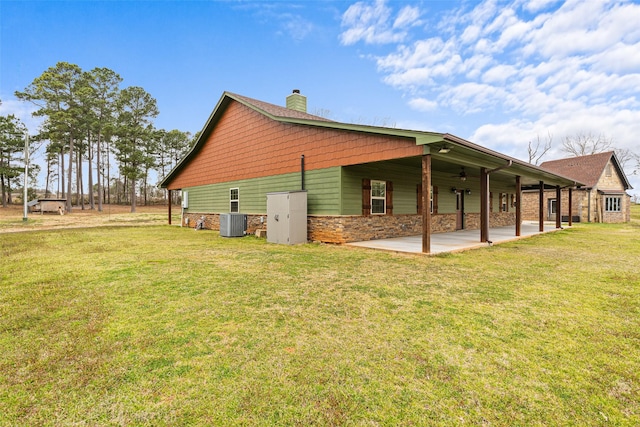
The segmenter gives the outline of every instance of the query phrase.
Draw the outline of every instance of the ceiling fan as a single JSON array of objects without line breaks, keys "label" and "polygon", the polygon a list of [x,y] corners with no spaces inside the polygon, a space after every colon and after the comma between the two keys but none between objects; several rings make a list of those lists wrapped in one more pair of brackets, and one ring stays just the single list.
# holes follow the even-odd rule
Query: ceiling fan
[{"label": "ceiling fan", "polygon": [[458,178],[462,181],[466,181],[469,178],[479,178],[478,176],[468,175],[465,170],[464,165],[463,167],[462,165],[461,170],[458,174],[454,175],[451,175],[451,177]]},{"label": "ceiling fan", "polygon": [[461,167],[461,169],[460,173],[456,175],[452,175],[452,177],[456,177],[460,179],[462,181],[466,181],[467,177],[468,177],[464,168],[465,167]]}]

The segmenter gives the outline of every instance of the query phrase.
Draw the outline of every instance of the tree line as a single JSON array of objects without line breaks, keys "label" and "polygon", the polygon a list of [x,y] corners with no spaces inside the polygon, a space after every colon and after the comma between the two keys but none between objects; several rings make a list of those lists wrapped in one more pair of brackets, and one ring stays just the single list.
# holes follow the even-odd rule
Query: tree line
[{"label": "tree line", "polygon": [[[122,78],[115,72],[107,68],[95,68],[86,72],[75,64],[60,62],[45,71],[23,90],[15,93],[17,98],[34,104],[37,108],[33,115],[45,119],[38,133],[29,138],[34,142],[30,149],[44,144],[46,175],[44,196],[49,197],[54,181],[58,187],[55,193],[66,199],[66,210],[71,211],[73,205],[102,211],[102,203],[130,203],[134,213],[139,194],[147,205],[150,190],[156,187],[148,182],[153,171],[161,180],[190,149],[198,137],[176,129],[169,131],[154,128],[153,121],[159,114],[156,100],[140,86],[121,88]],[[24,168],[24,135],[27,129],[14,115],[0,116],[0,187],[3,207],[10,203],[12,189],[21,187]],[[614,149],[623,168],[630,170],[632,175],[640,171],[640,155],[625,149],[615,149],[612,140],[601,135],[581,133],[563,138],[561,150],[574,157]],[[552,134],[528,143],[529,162],[537,165],[552,147]],[[33,181],[42,169],[39,165],[30,165],[29,180]],[[112,166],[117,168],[119,175],[112,177]],[[88,188],[84,188],[86,165]]]},{"label": "tree line", "polygon": [[[123,79],[115,72],[107,68],[96,68],[85,72],[77,65],[65,62],[60,62],[45,71],[23,90],[15,93],[17,98],[34,104],[37,108],[33,115],[45,119],[37,134],[31,136],[31,140],[44,146],[46,165],[45,192],[47,197],[52,193],[51,188],[55,181],[58,185],[57,193],[66,199],[66,210],[71,211],[73,205],[101,210],[103,203],[130,203],[131,211],[135,212],[138,194],[147,205],[150,186],[149,181],[152,170],[161,179],[174,167],[193,145],[197,137],[176,129],[169,131],[155,128],[153,122],[159,113],[156,100],[140,86],[120,87]],[[13,115],[0,117],[0,180],[3,207],[11,202],[11,189],[20,186],[22,169],[18,164],[23,160],[25,126]],[[32,167],[31,180],[39,173],[40,169]],[[113,167],[117,167],[118,176],[111,176]],[[86,169],[88,188],[84,187]]]}]

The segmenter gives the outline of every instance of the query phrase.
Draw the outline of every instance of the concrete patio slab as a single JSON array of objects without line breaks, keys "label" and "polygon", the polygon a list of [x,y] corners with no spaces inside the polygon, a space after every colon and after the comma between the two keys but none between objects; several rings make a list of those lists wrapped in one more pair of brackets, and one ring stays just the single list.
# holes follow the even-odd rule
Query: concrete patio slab
[{"label": "concrete patio slab", "polygon": [[[431,235],[431,251],[430,255],[447,252],[454,252],[484,247],[488,247],[488,243],[480,243],[480,230],[460,230],[460,231],[444,233],[436,233]],[[351,246],[399,252],[416,253],[422,253],[422,236],[412,236],[347,243]],[[541,233],[537,222],[523,222],[521,229],[521,236],[515,236],[515,226],[489,228],[489,240],[494,244],[521,239]],[[557,231],[555,227],[555,223],[545,223],[543,233]]]}]

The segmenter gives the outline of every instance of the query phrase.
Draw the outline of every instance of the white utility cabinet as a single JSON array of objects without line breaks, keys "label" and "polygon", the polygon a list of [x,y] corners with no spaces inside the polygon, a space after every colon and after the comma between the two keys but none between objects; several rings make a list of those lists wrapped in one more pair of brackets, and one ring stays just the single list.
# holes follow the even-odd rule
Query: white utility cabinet
[{"label": "white utility cabinet", "polygon": [[271,243],[292,244],[307,243],[307,192],[303,190],[297,191],[267,193],[267,241]]}]

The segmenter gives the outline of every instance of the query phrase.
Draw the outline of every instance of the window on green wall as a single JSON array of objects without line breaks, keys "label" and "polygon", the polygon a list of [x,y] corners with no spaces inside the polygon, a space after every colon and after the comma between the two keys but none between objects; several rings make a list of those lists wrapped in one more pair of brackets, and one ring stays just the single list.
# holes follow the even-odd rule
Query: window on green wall
[{"label": "window on green wall", "polygon": [[386,214],[386,181],[381,181],[371,180],[371,214]]},{"label": "window on green wall", "polygon": [[431,186],[430,197],[430,213],[434,213],[434,188],[435,187]]},{"label": "window on green wall", "polygon": [[239,189],[237,188],[231,188],[230,191],[230,212],[239,212]]},{"label": "window on green wall", "polygon": [[503,212],[507,212],[508,210],[508,206],[507,202],[508,198],[508,194],[506,193],[500,193],[500,211]]}]

